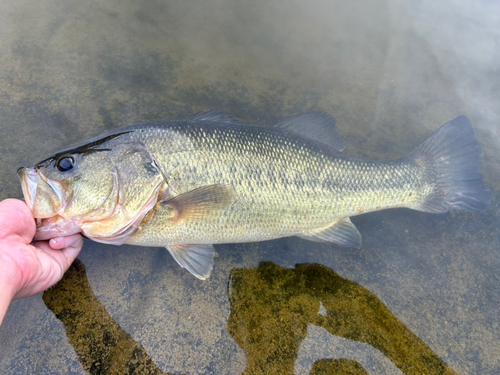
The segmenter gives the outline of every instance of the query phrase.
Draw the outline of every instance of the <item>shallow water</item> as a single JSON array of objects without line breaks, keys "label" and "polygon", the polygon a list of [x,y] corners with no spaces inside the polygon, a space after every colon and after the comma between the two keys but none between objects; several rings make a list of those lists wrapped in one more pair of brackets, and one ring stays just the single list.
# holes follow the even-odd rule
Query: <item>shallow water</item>
[{"label": "shallow water", "polygon": [[[484,152],[485,182],[495,194],[499,191],[500,51],[498,43],[500,6],[495,2],[425,2],[404,6],[395,1],[260,1],[248,3],[223,0],[186,2],[176,1],[21,1],[0,3],[0,199],[23,196],[14,170],[21,164],[30,165],[55,151],[120,126],[147,121],[184,118],[212,108],[252,125],[271,124],[296,113],[321,110],[335,116],[339,133],[347,140],[347,155],[382,160],[404,156],[437,127],[463,113],[471,119]],[[218,252],[212,277],[203,283],[179,267],[165,249],[127,246],[107,246],[87,241],[77,264],[57,287],[44,294],[12,303],[0,331],[0,373],[75,374],[137,373],[206,374],[273,373],[319,374],[328,373],[412,374],[417,373],[500,374],[500,350],[499,209],[497,197],[484,213],[458,212],[436,215],[401,209],[374,213],[352,218],[364,238],[361,251],[292,238],[258,243],[215,246]]]}]

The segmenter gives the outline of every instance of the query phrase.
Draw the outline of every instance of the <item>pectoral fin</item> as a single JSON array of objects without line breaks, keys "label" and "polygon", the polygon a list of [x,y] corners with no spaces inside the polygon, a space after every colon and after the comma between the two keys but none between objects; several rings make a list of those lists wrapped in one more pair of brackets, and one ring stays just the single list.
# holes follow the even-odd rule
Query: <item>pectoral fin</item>
[{"label": "pectoral fin", "polygon": [[161,203],[163,206],[167,205],[171,206],[175,214],[172,220],[177,221],[179,220],[194,219],[198,220],[203,219],[208,219],[216,212],[225,207],[231,202],[234,195],[232,187],[229,185],[209,185],[181,194]]},{"label": "pectoral fin", "polygon": [[213,259],[217,254],[212,245],[197,244],[193,245],[172,245],[166,246],[167,249],[182,268],[184,268],[196,277],[202,280],[204,280],[210,276],[213,266]]},{"label": "pectoral fin", "polygon": [[298,236],[305,239],[322,242],[332,242],[351,247],[357,248],[361,248],[362,240],[360,233],[348,217],[339,220],[329,227],[318,232],[299,235]]}]

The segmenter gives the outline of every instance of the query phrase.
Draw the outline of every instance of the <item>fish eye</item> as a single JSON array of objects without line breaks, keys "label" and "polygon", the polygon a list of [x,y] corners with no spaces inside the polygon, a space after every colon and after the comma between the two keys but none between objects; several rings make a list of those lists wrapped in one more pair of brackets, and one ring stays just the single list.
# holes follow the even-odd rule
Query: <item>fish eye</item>
[{"label": "fish eye", "polygon": [[69,157],[63,157],[58,160],[57,161],[55,167],[61,172],[66,172],[70,170],[74,167],[74,161],[73,157]]}]

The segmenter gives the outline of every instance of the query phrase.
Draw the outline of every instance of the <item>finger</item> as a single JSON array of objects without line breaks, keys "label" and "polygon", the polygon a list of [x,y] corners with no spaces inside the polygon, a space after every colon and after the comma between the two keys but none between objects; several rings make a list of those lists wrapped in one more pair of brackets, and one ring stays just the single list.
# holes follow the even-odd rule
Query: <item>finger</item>
[{"label": "finger", "polygon": [[49,241],[49,246],[55,251],[60,252],[66,258],[68,266],[73,262],[80,252],[83,246],[83,237],[79,234],[69,236],[60,238],[53,239]]},{"label": "finger", "polygon": [[21,283],[21,287],[15,295],[14,299],[26,298],[42,291],[54,285],[61,279],[76,257],[81,249],[83,242],[80,235],[75,235],[74,238],[62,239],[58,245],[69,245],[60,249],[54,249],[50,246],[49,241],[35,241],[32,245],[36,250],[34,253],[37,259],[36,265],[33,265],[33,270],[29,272],[28,278]]},{"label": "finger", "polygon": [[52,239],[49,242],[51,248],[54,249],[58,249],[58,250],[66,248],[78,249],[78,251],[80,251],[83,245],[83,240],[81,235],[79,234],[76,234],[65,237],[61,237]]},{"label": "finger", "polygon": [[30,243],[36,231],[35,221],[29,208],[24,202],[16,199],[7,199],[0,202],[0,238],[8,236],[12,234],[16,234],[22,237],[26,243]]},{"label": "finger", "polygon": [[59,264],[63,274],[68,269],[71,264],[78,255],[82,248],[83,242],[81,235],[77,234],[61,238],[56,238],[55,241],[35,241],[33,245],[47,254]]}]

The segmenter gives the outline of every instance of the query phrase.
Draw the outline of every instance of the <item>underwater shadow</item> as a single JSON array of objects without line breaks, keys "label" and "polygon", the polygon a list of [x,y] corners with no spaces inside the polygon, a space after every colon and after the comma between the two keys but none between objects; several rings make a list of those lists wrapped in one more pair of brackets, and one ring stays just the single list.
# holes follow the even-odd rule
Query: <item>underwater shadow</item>
[{"label": "underwater shadow", "polygon": [[[301,343],[306,337],[308,323],[323,328],[333,335],[371,345],[382,353],[405,374],[456,374],[426,344],[404,326],[375,295],[357,283],[342,278],[329,268],[318,264],[299,264],[293,269],[286,269],[270,262],[263,262],[255,269],[232,269],[228,283],[228,297],[231,309],[227,324],[229,332],[246,355],[246,366],[244,374],[294,374],[294,366]],[[143,347],[133,340],[111,317],[92,291],[88,282],[84,264],[77,258],[61,281],[43,294],[43,300],[46,305],[64,325],[68,340],[75,350],[80,364],[90,374],[169,374],[159,370]],[[368,374],[361,364],[351,359],[325,359],[315,361],[310,374]],[[326,315],[319,314],[321,303],[326,311]]]}]

